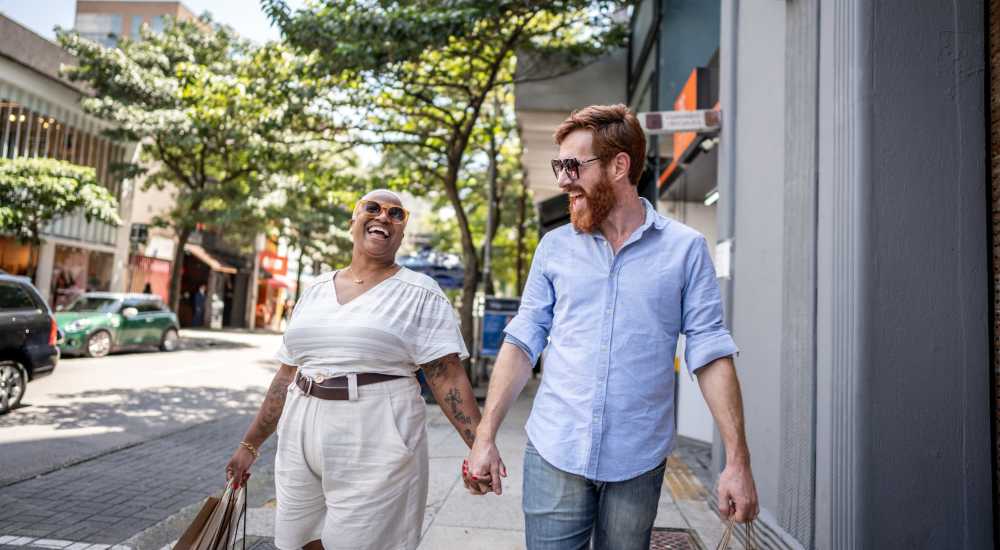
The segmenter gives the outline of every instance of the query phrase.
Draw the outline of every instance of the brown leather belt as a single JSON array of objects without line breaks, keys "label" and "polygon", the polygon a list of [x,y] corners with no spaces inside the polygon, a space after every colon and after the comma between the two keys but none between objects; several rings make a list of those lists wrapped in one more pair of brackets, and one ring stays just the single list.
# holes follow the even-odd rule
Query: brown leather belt
[{"label": "brown leather belt", "polygon": [[[297,372],[295,383],[306,395],[326,400],[350,400],[347,375],[326,379],[321,382],[318,382]],[[392,375],[377,373],[360,373],[356,375],[358,387],[401,378],[409,378],[406,376]]]}]

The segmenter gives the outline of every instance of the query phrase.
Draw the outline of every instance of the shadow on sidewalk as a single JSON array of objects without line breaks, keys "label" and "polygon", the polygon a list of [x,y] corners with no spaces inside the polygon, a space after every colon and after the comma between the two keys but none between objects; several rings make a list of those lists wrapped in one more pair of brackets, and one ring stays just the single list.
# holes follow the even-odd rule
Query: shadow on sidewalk
[{"label": "shadow on sidewalk", "polygon": [[0,417],[0,427],[39,425],[52,426],[57,430],[84,428],[103,428],[118,431],[155,429],[204,422],[218,417],[220,409],[233,413],[252,413],[258,408],[263,396],[263,389],[234,389],[219,387],[189,387],[167,386],[142,389],[110,389],[58,394],[53,397],[72,401],[55,405],[31,405],[30,400],[9,414]]}]

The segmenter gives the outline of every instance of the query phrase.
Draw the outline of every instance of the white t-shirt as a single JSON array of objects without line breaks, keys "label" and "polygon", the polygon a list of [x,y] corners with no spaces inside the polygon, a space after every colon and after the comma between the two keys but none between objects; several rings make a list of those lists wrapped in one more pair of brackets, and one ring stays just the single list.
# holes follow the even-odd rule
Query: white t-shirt
[{"label": "white t-shirt", "polygon": [[344,305],[339,304],[333,280],[336,272],[321,275],[300,297],[285,332],[283,342],[275,357],[282,363],[298,367],[304,376],[337,376],[354,373],[373,372],[393,375],[412,376],[419,366],[454,352],[464,359],[468,354],[453,307],[436,282],[428,276],[403,267],[395,274]]}]

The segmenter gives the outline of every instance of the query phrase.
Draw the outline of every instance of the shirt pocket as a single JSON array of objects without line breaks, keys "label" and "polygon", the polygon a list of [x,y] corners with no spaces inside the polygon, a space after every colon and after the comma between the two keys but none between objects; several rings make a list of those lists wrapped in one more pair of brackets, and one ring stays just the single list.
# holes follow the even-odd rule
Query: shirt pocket
[{"label": "shirt pocket", "polygon": [[652,331],[659,336],[676,335],[681,328],[683,285],[684,279],[673,266],[658,266],[654,262],[637,259],[623,265],[619,274],[616,308],[621,312],[627,312],[631,323],[639,323],[644,325],[643,330]]}]

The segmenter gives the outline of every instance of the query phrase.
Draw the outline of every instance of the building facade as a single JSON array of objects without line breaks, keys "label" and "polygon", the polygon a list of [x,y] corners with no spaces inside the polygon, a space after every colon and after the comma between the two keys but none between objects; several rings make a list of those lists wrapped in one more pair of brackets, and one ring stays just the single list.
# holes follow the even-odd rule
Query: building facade
[{"label": "building facade", "polygon": [[[990,358],[997,356],[991,268],[997,225],[989,210],[1000,211],[995,173],[991,201],[987,165],[987,44],[987,21],[996,14],[998,3],[926,1],[916,11],[911,3],[852,0],[753,1],[647,0],[633,8],[624,97],[636,111],[720,109],[722,125],[718,133],[651,138],[647,182],[655,181],[660,210],[696,228],[716,244],[716,266],[726,305],[727,321],[741,350],[737,363],[744,394],[746,425],[762,510],[760,525],[768,548],[991,548],[997,527],[996,381]],[[573,107],[619,101],[621,92],[597,100],[554,89]],[[705,426],[691,425],[680,388],[679,433],[706,434]],[[713,439],[713,471],[722,471],[724,454],[717,434]]]},{"label": "building facade", "polygon": [[147,26],[154,32],[162,31],[168,17],[180,20],[196,20],[196,15],[180,2],[162,1],[122,0],[77,0],[74,29],[83,36],[109,47],[117,45],[119,39],[126,37],[132,40],[139,40],[142,26]]},{"label": "building facade", "polygon": [[[0,14],[0,155],[4,158],[53,158],[95,168],[100,182],[106,186],[119,202],[121,217],[127,221],[132,192],[132,184],[115,175],[112,169],[115,163],[131,160],[136,153],[136,144],[116,143],[100,135],[107,127],[102,121],[84,113],[79,106],[79,100],[87,94],[87,90],[60,77],[59,66],[75,60],[56,45]],[[43,240],[34,265],[28,265],[32,256],[27,247],[8,237],[0,236],[0,269],[17,274],[35,273],[35,285],[53,307],[66,304],[82,292],[89,290],[123,291],[126,284],[128,249],[128,222],[117,228],[96,222],[87,222],[81,215],[59,219],[43,230]]]}]

